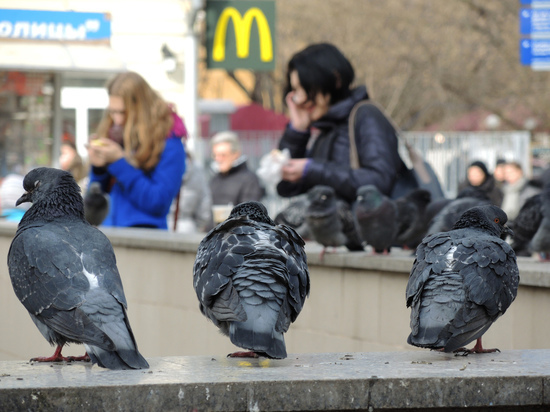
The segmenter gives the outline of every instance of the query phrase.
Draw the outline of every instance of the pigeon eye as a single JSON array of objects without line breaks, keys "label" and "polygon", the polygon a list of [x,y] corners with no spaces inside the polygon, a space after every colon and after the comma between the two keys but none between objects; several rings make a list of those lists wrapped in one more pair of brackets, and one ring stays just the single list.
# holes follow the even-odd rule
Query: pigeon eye
[{"label": "pigeon eye", "polygon": [[494,222],[498,224],[500,221],[500,219],[499,218],[495,218],[494,221]]},{"label": "pigeon eye", "polygon": [[38,179],[36,182],[35,180],[34,187],[36,188],[40,186],[40,182]]},{"label": "pigeon eye", "polygon": [[321,198],[322,200],[326,200],[327,198],[327,196],[326,195],[322,195]]}]

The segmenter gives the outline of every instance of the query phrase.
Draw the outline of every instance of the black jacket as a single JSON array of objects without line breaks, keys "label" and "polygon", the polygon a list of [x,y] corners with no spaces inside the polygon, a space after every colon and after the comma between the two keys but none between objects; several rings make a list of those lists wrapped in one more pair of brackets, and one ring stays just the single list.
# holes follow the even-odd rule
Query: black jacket
[{"label": "black jacket", "polygon": [[215,205],[226,205],[230,203],[235,206],[246,201],[259,201],[265,195],[265,190],[261,185],[259,179],[255,173],[248,168],[244,158],[240,158],[237,163],[226,173],[218,173],[213,176],[210,181],[210,187],[212,195],[212,203]]},{"label": "black jacket", "polygon": [[327,114],[313,124],[312,127],[319,129],[320,133],[311,150],[306,149],[312,133],[295,131],[288,125],[279,143],[279,149],[289,148],[291,158],[312,158],[302,179],[295,183],[281,181],[276,188],[280,196],[287,197],[295,196],[308,191],[311,187],[321,184],[333,187],[339,196],[349,202],[355,201],[358,187],[369,184],[376,186],[382,193],[389,195],[399,172],[403,172],[406,167],[398,153],[398,143],[395,129],[382,113],[375,107],[371,105],[359,107],[355,121],[356,141],[361,168],[353,170],[350,166],[350,150],[348,126],[348,119],[354,104],[369,97],[364,86],[353,89],[350,97],[331,106]]}]

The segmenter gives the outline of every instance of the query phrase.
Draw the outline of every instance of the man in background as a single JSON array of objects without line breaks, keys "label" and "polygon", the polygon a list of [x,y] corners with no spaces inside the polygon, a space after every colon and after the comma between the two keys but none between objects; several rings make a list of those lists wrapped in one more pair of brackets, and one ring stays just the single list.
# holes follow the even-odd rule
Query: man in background
[{"label": "man in background", "polygon": [[242,148],[237,134],[229,131],[220,132],[213,136],[211,141],[212,155],[214,162],[215,175],[210,179],[210,187],[212,195],[213,205],[226,205],[230,204],[234,206],[245,201],[259,201],[264,196],[265,192],[256,174],[247,167],[246,156],[242,154]]}]

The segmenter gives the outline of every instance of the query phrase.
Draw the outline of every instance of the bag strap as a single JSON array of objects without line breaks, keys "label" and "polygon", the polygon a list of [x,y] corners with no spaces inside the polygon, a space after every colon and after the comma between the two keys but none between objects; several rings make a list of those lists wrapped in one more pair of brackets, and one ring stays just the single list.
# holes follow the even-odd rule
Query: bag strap
[{"label": "bag strap", "polygon": [[173,227],[173,231],[176,232],[177,230],[177,225],[180,205],[181,187],[180,185],[180,190],[179,190],[177,195],[175,199],[176,204],[175,209]]},{"label": "bag strap", "polygon": [[367,100],[362,100],[355,104],[352,109],[349,116],[348,120],[349,128],[348,126],[349,131],[348,131],[350,142],[350,164],[351,168],[355,170],[360,168],[359,158],[355,136],[355,120],[357,112],[360,107],[371,103]]},{"label": "bag strap", "polygon": [[355,104],[350,113],[349,118],[350,157],[350,164],[352,169],[356,169],[360,168],[359,158],[355,136],[355,120],[358,109],[363,106],[368,105],[374,106],[381,112],[394,128],[397,137],[403,139],[413,167],[419,178],[425,183],[430,182],[431,177],[424,163],[424,160],[420,153],[405,139],[401,138],[401,130],[393,120],[393,119],[386,114],[384,108],[379,104],[371,100],[362,100]]}]

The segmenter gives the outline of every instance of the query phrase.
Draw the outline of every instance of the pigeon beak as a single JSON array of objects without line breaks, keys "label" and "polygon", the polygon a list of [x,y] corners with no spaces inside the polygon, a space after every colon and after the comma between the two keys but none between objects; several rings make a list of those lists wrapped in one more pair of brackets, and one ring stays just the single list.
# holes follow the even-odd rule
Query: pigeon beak
[{"label": "pigeon beak", "polygon": [[15,205],[16,207],[23,203],[31,201],[29,192],[26,192],[17,200]]},{"label": "pigeon beak", "polygon": [[507,235],[511,237],[514,237],[514,233],[513,230],[506,226],[503,226],[503,230],[500,236],[505,238]]}]

